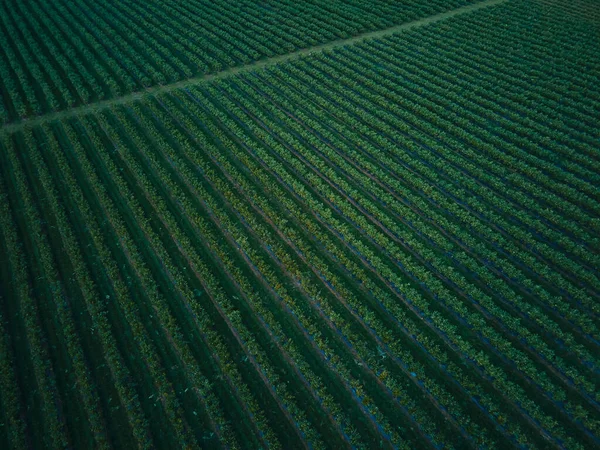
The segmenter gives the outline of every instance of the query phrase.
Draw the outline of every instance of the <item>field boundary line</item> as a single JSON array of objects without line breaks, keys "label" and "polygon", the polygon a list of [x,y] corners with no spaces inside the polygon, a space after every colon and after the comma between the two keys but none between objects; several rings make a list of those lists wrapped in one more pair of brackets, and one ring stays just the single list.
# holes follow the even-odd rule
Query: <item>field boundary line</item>
[{"label": "field boundary line", "polygon": [[332,41],[285,54],[256,61],[242,66],[232,67],[216,73],[196,76],[172,83],[150,87],[144,90],[134,92],[126,95],[74,107],[59,111],[53,112],[12,123],[7,124],[0,128],[0,133],[13,133],[28,127],[34,127],[48,122],[97,112],[114,106],[128,103],[201,83],[230,77],[241,73],[250,72],[281,63],[295,60],[315,52],[321,52],[347,46],[367,40],[385,37],[403,31],[442,21],[453,17],[504,3],[510,0],[485,0],[480,2],[462,7],[410,22],[397,25],[385,29],[362,33],[353,37]]}]

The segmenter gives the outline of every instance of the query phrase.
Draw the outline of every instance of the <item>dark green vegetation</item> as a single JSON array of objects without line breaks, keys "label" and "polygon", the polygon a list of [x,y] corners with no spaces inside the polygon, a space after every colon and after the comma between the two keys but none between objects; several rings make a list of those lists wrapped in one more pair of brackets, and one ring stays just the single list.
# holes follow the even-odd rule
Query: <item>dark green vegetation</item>
[{"label": "dark green vegetation", "polygon": [[[600,67],[600,10],[590,1],[510,0],[431,24],[212,81],[194,83],[138,101],[107,103],[93,113],[17,124],[0,135],[0,448],[481,448],[597,448],[600,444]],[[338,2],[289,2],[289,7],[315,12],[282,26],[286,8],[256,2],[244,9],[211,2],[215,20],[201,19],[202,29],[186,28],[179,8],[201,7],[199,2],[151,2],[143,16],[159,24],[154,13],[166,14],[181,30],[167,28],[171,41],[150,27],[123,26],[123,53],[130,52],[150,83],[175,81],[190,75],[174,69],[193,54],[174,47],[181,33],[207,46],[250,48],[250,26],[219,29],[226,19],[245,17],[268,36],[294,36],[301,41],[264,38],[272,52],[242,50],[247,59],[223,60],[226,50],[211,54],[223,65],[195,67],[191,72],[209,71],[450,9],[463,2],[438,2],[437,6],[414,8],[417,2]],[[43,77],[12,78],[12,65],[34,68],[21,47],[3,55],[2,89],[13,82],[6,110],[26,114],[54,109],[32,99],[47,99],[43,84],[52,69],[90,84],[96,78],[119,87],[71,102],[80,103],[141,88],[135,78],[105,78],[94,70],[110,65],[97,54],[65,60],[89,70],[89,77],[53,58]],[[107,1],[94,6],[97,17],[116,22],[118,16]],[[136,24],[135,2],[121,2],[121,15]],[[312,37],[311,30],[345,23],[349,28]],[[60,29],[58,25],[36,32],[22,24],[35,38]],[[37,2],[9,2],[13,9],[32,8]],[[109,25],[96,20],[88,22],[108,33]],[[123,73],[130,73],[125,60],[114,60]],[[64,0],[65,9],[84,3]]]},{"label": "dark green vegetation", "polygon": [[347,38],[363,32],[377,30],[421,18],[476,2],[472,0],[433,0],[425,2],[414,0],[350,0],[276,0],[266,1],[244,0],[239,1],[221,0],[118,0],[8,0],[0,2],[0,91],[2,98],[0,105],[0,123],[118,96],[152,86],[167,84],[196,75],[215,72],[334,40]]}]

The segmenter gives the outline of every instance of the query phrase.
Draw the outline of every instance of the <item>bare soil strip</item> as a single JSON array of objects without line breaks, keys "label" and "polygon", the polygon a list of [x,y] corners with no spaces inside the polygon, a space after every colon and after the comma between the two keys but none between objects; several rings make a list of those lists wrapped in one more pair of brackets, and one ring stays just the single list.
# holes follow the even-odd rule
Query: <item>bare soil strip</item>
[{"label": "bare soil strip", "polygon": [[365,40],[381,38],[403,31],[423,26],[488,7],[504,3],[509,0],[487,0],[411,22],[398,25],[382,30],[364,33],[347,39],[337,40],[282,55],[260,60],[246,65],[231,68],[212,74],[202,75],[166,85],[155,86],[123,96],[80,106],[31,118],[5,125],[0,129],[0,133],[12,133],[27,127],[34,127],[50,121],[59,120],[69,117],[94,113],[104,109],[172,91],[205,82],[225,78],[246,72],[250,72],[278,64],[298,59],[316,52],[325,51],[354,44]]}]

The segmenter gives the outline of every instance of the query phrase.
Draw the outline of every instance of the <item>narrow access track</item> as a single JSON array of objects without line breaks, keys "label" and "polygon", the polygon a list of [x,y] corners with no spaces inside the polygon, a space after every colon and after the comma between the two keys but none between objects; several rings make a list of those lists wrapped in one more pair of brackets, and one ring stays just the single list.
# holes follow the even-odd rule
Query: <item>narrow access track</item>
[{"label": "narrow access track", "polygon": [[464,14],[504,3],[509,0],[485,0],[480,2],[414,21],[394,26],[386,29],[363,33],[350,38],[337,40],[282,55],[260,60],[246,65],[229,68],[213,74],[206,74],[169,84],[156,86],[119,97],[83,105],[64,110],[22,120],[18,122],[6,124],[0,129],[0,133],[13,133],[28,127],[34,127],[49,122],[80,115],[95,113],[104,109],[172,91],[201,83],[230,77],[242,73],[255,71],[263,68],[298,59],[316,52],[321,52],[354,44],[365,40],[386,37],[396,33],[430,24]]}]

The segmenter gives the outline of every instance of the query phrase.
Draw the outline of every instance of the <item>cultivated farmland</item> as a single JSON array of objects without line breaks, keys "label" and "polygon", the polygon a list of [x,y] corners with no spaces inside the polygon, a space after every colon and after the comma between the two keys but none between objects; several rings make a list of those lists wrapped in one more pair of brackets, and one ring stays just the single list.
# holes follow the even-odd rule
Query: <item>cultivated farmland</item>
[{"label": "cultivated farmland", "polygon": [[1,27],[0,239],[0,449],[348,448],[522,448],[593,449],[600,444],[600,11],[592,0],[399,1],[304,1],[262,2],[30,0],[2,2]]}]

